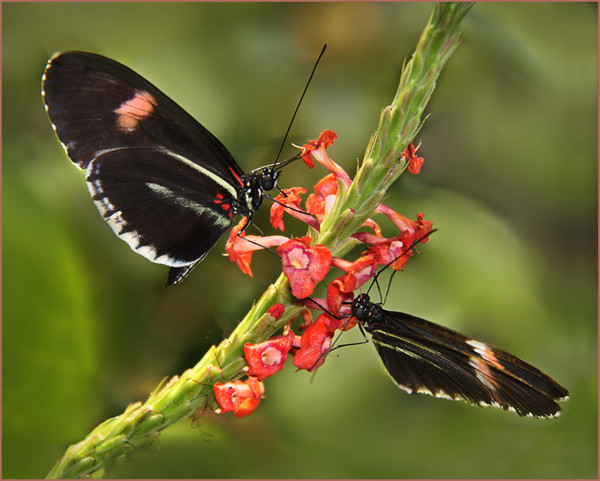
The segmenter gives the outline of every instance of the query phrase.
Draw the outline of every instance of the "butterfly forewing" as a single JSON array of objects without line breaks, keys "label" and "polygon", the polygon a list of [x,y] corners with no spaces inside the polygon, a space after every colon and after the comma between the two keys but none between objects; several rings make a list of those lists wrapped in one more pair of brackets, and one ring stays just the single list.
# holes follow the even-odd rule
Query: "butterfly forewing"
[{"label": "butterfly forewing", "polygon": [[148,81],[124,65],[102,56],[85,52],[66,52],[56,54],[49,61],[44,74],[42,87],[45,106],[58,136],[66,148],[73,162],[85,169],[90,161],[101,151],[129,147],[152,147],[161,146],[213,171],[231,184],[238,183],[238,178],[244,174],[225,147],[206,129],[177,104]]},{"label": "butterfly forewing", "polygon": [[231,224],[238,207],[243,212],[248,201],[244,196],[246,176],[223,145],[207,130],[152,84],[122,64],[98,55],[84,52],[67,52],[57,54],[49,61],[43,77],[42,90],[45,106],[55,131],[72,161],[86,172],[88,188],[99,211],[117,235],[128,243],[132,249],[152,261],[173,267],[168,284],[177,283],[199,262]]},{"label": "butterfly forewing", "polygon": [[516,411],[520,415],[531,415],[539,417],[555,416],[561,410],[556,401],[566,399],[568,391],[535,367],[502,350],[469,338],[459,333],[417,317],[403,313],[384,310],[369,302],[365,294],[361,300],[368,308],[365,315],[357,318],[370,334],[387,371],[399,387],[410,393],[421,393],[454,400],[465,400],[477,405],[493,405]]}]

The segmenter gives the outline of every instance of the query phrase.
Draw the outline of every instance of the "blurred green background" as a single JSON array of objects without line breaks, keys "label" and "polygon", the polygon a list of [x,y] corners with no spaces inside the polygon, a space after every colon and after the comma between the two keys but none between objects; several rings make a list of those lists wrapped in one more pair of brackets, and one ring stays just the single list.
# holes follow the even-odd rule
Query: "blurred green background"
[{"label": "blurred green background", "polygon": [[[467,34],[443,73],[427,113],[431,114],[418,136],[426,162],[420,176],[404,175],[390,191],[386,203],[411,218],[420,210],[440,230],[396,279],[385,307],[418,315],[504,348],[539,367],[568,388],[572,395],[557,420],[522,419],[513,414],[403,393],[388,380],[370,344],[339,350],[313,377],[290,366],[266,382],[267,397],[252,416],[239,420],[230,415],[205,414],[197,427],[187,420],[164,431],[150,452],[143,451],[106,473],[113,477],[325,477],[329,478],[442,477],[597,477],[597,39],[597,5],[580,3],[488,4],[477,4],[466,19]],[[219,4],[3,3],[3,477],[43,477],[68,445],[81,440],[97,423],[122,412],[128,403],[144,399],[163,377],[179,374],[230,331],[279,271],[275,257],[256,253],[251,280],[222,256],[224,239],[183,285],[165,290],[167,270],[133,254],[103,223],[89,198],[82,173],[71,165],[50,128],[38,93],[46,59],[56,50],[81,49],[118,59],[152,81],[222,140],[246,171],[272,161],[315,58],[325,41],[329,46],[289,138],[299,145],[328,127],[340,135],[329,154],[352,174],[382,109],[393,98],[403,60],[410,54],[434,5],[426,3]],[[312,186],[325,172],[296,164],[283,171],[281,186]],[[266,206],[255,220],[265,234],[271,233]],[[348,333],[343,341],[361,340],[358,333]],[[382,220],[389,236],[396,232]]]}]

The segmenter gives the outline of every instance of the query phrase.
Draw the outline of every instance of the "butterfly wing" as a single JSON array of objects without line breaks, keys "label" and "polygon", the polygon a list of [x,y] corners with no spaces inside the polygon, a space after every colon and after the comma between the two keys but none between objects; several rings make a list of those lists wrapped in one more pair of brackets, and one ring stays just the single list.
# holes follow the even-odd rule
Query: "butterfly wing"
[{"label": "butterfly wing", "polygon": [[101,214],[117,235],[135,251],[152,261],[173,267],[167,284],[178,283],[202,259],[225,231],[230,227],[240,190],[245,187],[244,174],[224,146],[209,132],[173,101],[149,82],[122,64],[98,55],[84,52],[64,52],[51,57],[43,77],[42,92],[46,108],[54,129],[71,160],[86,173],[86,180],[93,199]]},{"label": "butterfly wing", "polygon": [[555,401],[565,399],[568,395],[568,391],[535,367],[502,350],[468,338],[457,332],[408,314],[383,310],[379,319],[366,323],[365,327],[372,335],[372,339],[387,371],[399,387],[410,393],[421,393],[454,400],[465,400],[477,405],[494,405],[516,411],[520,416],[529,415],[544,417],[557,415],[561,408]]},{"label": "butterfly wing", "polygon": [[[124,148],[102,154],[90,163],[86,178],[92,199],[103,217],[118,237],[125,241],[136,252],[153,262],[171,266],[168,284],[177,284],[204,257],[220,237],[231,225],[233,214],[230,204],[224,203],[216,204],[215,200],[222,202],[214,195],[228,195],[210,176],[198,176],[197,169],[193,165],[176,159],[173,155],[158,148]],[[175,170],[172,165],[179,162]]]}]

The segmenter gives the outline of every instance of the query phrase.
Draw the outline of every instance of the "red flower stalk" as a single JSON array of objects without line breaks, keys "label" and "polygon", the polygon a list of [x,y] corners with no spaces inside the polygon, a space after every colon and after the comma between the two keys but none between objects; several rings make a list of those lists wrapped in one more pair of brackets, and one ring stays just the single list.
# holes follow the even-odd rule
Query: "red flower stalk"
[{"label": "red flower stalk", "polygon": [[287,336],[276,336],[262,343],[253,345],[249,343],[244,344],[244,353],[249,367],[248,376],[256,377],[260,382],[270,376],[283,369],[289,351],[292,345],[294,338],[294,333],[290,330]]},{"label": "red flower stalk", "polygon": [[277,251],[282,258],[283,271],[289,281],[292,293],[296,298],[301,299],[308,297],[312,294],[317,283],[324,279],[329,270],[331,261],[331,253],[327,247],[320,245],[310,246],[310,236],[305,236],[298,239],[292,239],[279,247]]},{"label": "red flower stalk", "polygon": [[249,415],[258,405],[264,394],[264,386],[262,382],[253,377],[249,377],[246,381],[237,380],[223,384],[217,382],[213,388],[217,402],[220,406],[220,413],[233,411],[235,416],[240,418]]}]

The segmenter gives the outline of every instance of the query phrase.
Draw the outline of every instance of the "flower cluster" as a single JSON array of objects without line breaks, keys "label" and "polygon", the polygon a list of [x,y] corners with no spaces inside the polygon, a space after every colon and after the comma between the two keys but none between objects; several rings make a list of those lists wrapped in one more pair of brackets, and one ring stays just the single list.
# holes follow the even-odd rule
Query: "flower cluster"
[{"label": "flower cluster", "polygon": [[[248,415],[258,404],[264,393],[263,380],[283,369],[288,354],[293,354],[293,363],[296,368],[311,371],[322,365],[331,347],[333,336],[337,330],[347,330],[357,325],[349,310],[356,291],[375,275],[378,266],[389,266],[396,270],[402,269],[412,255],[415,244],[426,241],[433,225],[419,212],[415,222],[380,203],[375,212],[385,215],[398,229],[399,233],[392,237],[383,237],[381,227],[370,218],[362,225],[366,230],[352,234],[352,239],[366,245],[366,250],[354,261],[333,257],[329,248],[323,245],[311,245],[311,237],[291,238],[283,236],[246,236],[242,229],[247,224],[244,218],[231,232],[226,249],[231,260],[237,263],[244,273],[252,275],[250,267],[252,254],[263,247],[276,248],[282,260],[282,268],[289,282],[292,293],[306,309],[301,314],[303,321],[298,330],[300,334],[295,334],[288,323],[283,334],[256,345],[248,343],[243,348],[248,365],[247,380],[215,385],[214,390],[222,412],[231,411],[238,417]],[[353,183],[348,174],[329,157],[326,150],[338,136],[327,129],[317,139],[301,147],[301,157],[311,169],[315,160],[331,172],[317,183],[302,207],[302,196],[307,190],[299,187],[283,190],[273,203],[270,219],[274,228],[284,231],[283,213],[287,213],[302,221],[317,232],[334,205],[340,182],[349,188]],[[324,280],[332,266],[344,273],[328,283],[326,299],[310,298],[318,283]],[[417,148],[411,143],[402,155],[410,172],[418,174],[424,160],[416,155]],[[283,305],[277,303],[268,312],[276,320],[283,314]],[[310,309],[317,309],[323,311],[314,321]]]}]

